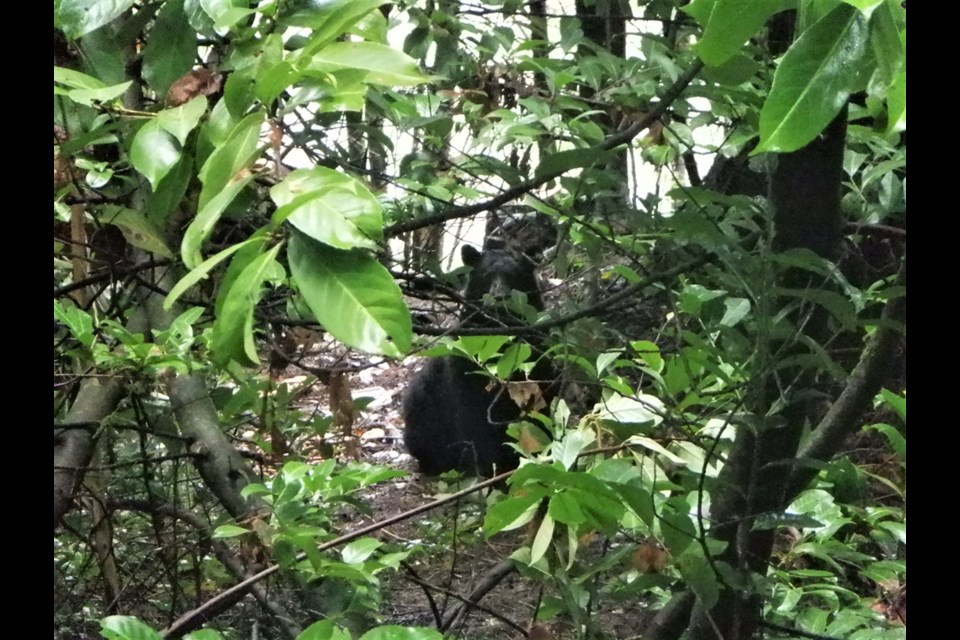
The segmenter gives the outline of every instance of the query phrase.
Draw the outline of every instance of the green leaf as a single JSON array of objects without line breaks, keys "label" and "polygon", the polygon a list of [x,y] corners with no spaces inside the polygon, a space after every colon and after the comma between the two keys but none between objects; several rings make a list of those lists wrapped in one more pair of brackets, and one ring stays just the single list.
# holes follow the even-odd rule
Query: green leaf
[{"label": "green leaf", "polygon": [[656,425],[662,422],[665,409],[661,399],[645,394],[640,394],[636,397],[627,397],[617,394],[599,403],[594,407],[594,411],[601,419],[614,421],[623,424],[651,424]]},{"label": "green leaf", "polygon": [[694,18],[701,27],[706,27],[713,9],[716,0],[694,0],[686,5],[681,7],[681,10]]},{"label": "green leaf", "polygon": [[259,237],[249,239],[221,251],[204,261],[185,275],[171,290],[165,299],[162,307],[166,310],[170,310],[180,296],[196,284],[207,277],[210,271],[221,262],[234,253],[251,244],[263,243],[264,239]]},{"label": "green leaf", "polygon": [[181,106],[160,111],[157,115],[157,120],[161,128],[173,135],[182,145],[186,145],[187,135],[195,128],[206,111],[207,103],[205,96],[197,96]]},{"label": "green leaf", "polygon": [[[129,87],[133,83],[129,81],[109,86],[100,80],[78,71],[54,66],[54,94],[63,94],[78,104],[91,105],[95,102],[108,102],[120,97]],[[58,88],[56,84],[63,85],[66,89]]]},{"label": "green leaf", "polygon": [[367,248],[376,249],[378,240],[382,239],[382,220],[381,205],[374,195],[361,183],[353,177],[323,167],[293,171],[283,182],[271,188],[271,196],[278,206],[272,221],[278,225],[286,220],[313,239],[338,249]]},{"label": "green leaf", "polygon": [[548,506],[548,514],[556,521],[566,525],[575,527],[587,520],[586,516],[577,501],[572,492],[564,492],[556,495],[550,498]]},{"label": "green leaf", "polygon": [[870,31],[870,42],[877,64],[877,70],[885,85],[889,87],[895,81],[904,61],[904,51],[892,9],[886,1],[872,15],[869,23]]},{"label": "green leaf", "polygon": [[236,525],[228,524],[217,526],[214,530],[211,537],[215,539],[223,539],[241,536],[251,533],[250,530]]},{"label": "green leaf", "polygon": [[864,430],[874,430],[883,434],[894,451],[901,459],[905,459],[906,455],[906,445],[904,436],[896,428],[891,425],[882,423],[865,426]]},{"label": "green leaf", "polygon": [[199,208],[203,209],[211,200],[217,197],[228,183],[243,169],[249,166],[259,154],[258,144],[260,133],[266,114],[261,110],[250,114],[234,126],[224,141],[216,147],[204,164],[199,173],[200,180],[203,185],[199,200]]},{"label": "green leaf", "polygon": [[367,538],[361,538],[349,544],[342,550],[341,555],[344,563],[353,564],[361,563],[367,560],[383,543],[373,538],[365,537]]},{"label": "green leaf", "polygon": [[130,155],[130,161],[134,168],[147,178],[151,184],[152,188],[156,189],[159,183],[177,163],[181,156],[181,146],[175,138],[161,126],[158,119],[152,119],[142,126],[135,136],[131,146]]},{"label": "green leaf", "polygon": [[134,4],[135,0],[61,0],[58,15],[61,27],[67,37],[74,40],[110,22],[125,12]]},{"label": "green leaf", "polygon": [[191,154],[182,154],[177,164],[170,170],[148,197],[146,208],[146,217],[153,224],[161,228],[165,227],[169,216],[180,204],[193,176],[193,158]]},{"label": "green leaf", "polygon": [[295,84],[303,75],[288,60],[279,63],[261,75],[257,77],[254,89],[255,96],[262,104],[269,104],[285,90]]},{"label": "green leaf", "polygon": [[338,627],[333,620],[321,620],[312,624],[297,636],[296,640],[352,640],[351,634],[347,631]]},{"label": "green leaf", "polygon": [[551,541],[552,543],[555,522],[548,512],[543,518],[531,545],[531,556],[528,564],[532,565],[540,561],[544,556],[549,548]]},{"label": "green leaf", "polygon": [[93,325],[93,320],[89,313],[73,306],[64,305],[60,300],[54,301],[54,317],[58,320],[64,323],[69,331],[80,343],[89,348],[92,344],[94,340]]},{"label": "green leaf", "polygon": [[573,430],[566,433],[560,442],[555,443],[552,449],[554,457],[565,469],[572,469],[577,460],[578,456],[590,445],[594,442],[594,435],[590,432]]},{"label": "green leaf", "polygon": [[882,389],[880,394],[884,402],[897,413],[900,418],[906,423],[906,404],[905,391],[903,396],[886,389]]},{"label": "green leaf", "polygon": [[392,625],[388,625],[379,627],[365,633],[361,636],[360,640],[443,640],[443,635],[434,629],[409,627],[403,627]]},{"label": "green leaf", "polygon": [[224,637],[218,630],[206,628],[208,629],[201,629],[190,633],[184,636],[184,640],[223,640]]},{"label": "green leaf", "polygon": [[770,16],[786,7],[784,0],[715,0],[702,37],[695,48],[699,56],[707,65],[716,66],[722,64],[741,52],[743,44],[762,27]]},{"label": "green leaf", "polygon": [[626,443],[637,445],[656,453],[661,454],[676,465],[685,466],[688,462],[681,457],[668,450],[651,438],[638,435],[632,435],[626,441]]},{"label": "green leaf", "polygon": [[186,267],[191,269],[197,267],[202,260],[200,249],[205,239],[209,236],[224,210],[242,189],[254,178],[254,174],[246,174],[226,184],[216,196],[201,209],[185,231],[181,246],[181,257]]},{"label": "green leaf", "polygon": [[730,297],[724,300],[725,312],[723,317],[720,322],[720,325],[730,327],[734,326],[750,313],[751,308],[750,301],[745,298]]},{"label": "green leaf", "polygon": [[231,260],[226,272],[220,281],[218,294],[215,304],[214,313],[216,317],[221,314],[226,293],[244,270],[262,253],[271,231],[267,225],[255,231],[248,239],[250,242],[244,244]]},{"label": "green leaf", "polygon": [[596,364],[596,374],[601,375],[607,368],[611,364],[617,361],[623,354],[619,351],[602,353],[597,357]]},{"label": "green leaf", "polygon": [[887,95],[888,118],[887,129],[887,133],[897,133],[906,130],[906,70],[902,68],[895,79],[893,84],[888,88]]},{"label": "green leaf", "polygon": [[825,309],[847,328],[852,329],[856,324],[857,319],[856,308],[849,298],[836,292],[823,289],[799,289],[777,288],[777,294],[794,297],[817,304]]},{"label": "green leaf", "polygon": [[884,4],[884,5],[888,4],[889,0],[841,0],[844,2],[860,10],[865,16],[869,17],[875,8],[879,5]]},{"label": "green leaf", "polygon": [[656,517],[654,505],[654,500],[651,494],[647,489],[629,484],[615,485],[615,487],[622,497],[625,503],[635,515],[646,524],[652,527]]},{"label": "green leaf", "polygon": [[288,254],[292,276],[312,313],[328,332],[348,346],[367,352],[396,357],[409,350],[412,337],[411,318],[400,291],[390,274],[383,266],[368,254],[358,250],[346,251],[332,249],[298,233],[291,240]]},{"label": "green leaf", "polygon": [[161,640],[161,635],[147,625],[136,618],[128,616],[122,616],[116,615],[105,618],[100,621],[101,627],[101,635],[108,640]]},{"label": "green leaf", "polygon": [[850,93],[859,84],[863,60],[867,50],[868,36],[867,22],[861,13],[849,5],[841,4],[816,23],[799,38],[784,56],[775,74],[772,87],[760,115],[760,142],[753,154],[770,151],[787,152],[796,150],[806,145],[825,128],[845,104]]},{"label": "green leaf", "polygon": [[242,365],[256,366],[259,361],[253,337],[253,316],[254,308],[262,292],[262,285],[274,267],[276,256],[282,244],[277,244],[273,248],[259,256],[248,265],[238,277],[224,296],[223,307],[214,322],[213,329],[212,347],[216,361],[222,364],[234,361]]},{"label": "green leaf", "polygon": [[512,495],[489,508],[484,519],[483,529],[484,535],[488,538],[498,532],[511,530],[521,527],[532,520],[543,495],[541,492],[532,492],[524,495]]},{"label": "green leaf", "polygon": [[197,165],[203,165],[216,149],[226,141],[238,122],[230,113],[225,100],[221,98],[212,108],[208,117],[201,127],[197,142],[196,161]]},{"label": "green leaf", "polygon": [[703,555],[702,548],[698,545],[690,545],[676,560],[675,565],[689,588],[693,591],[704,608],[708,610],[715,605],[719,597],[719,589],[716,577],[708,561]]},{"label": "green leaf", "polygon": [[161,6],[143,52],[143,74],[144,78],[157,95],[163,97],[174,82],[192,69],[197,52],[196,33],[190,25],[183,7],[184,0],[169,0]]},{"label": "green leaf", "polygon": [[761,67],[759,63],[745,55],[735,55],[719,66],[708,66],[703,69],[701,76],[708,81],[727,86],[736,86],[749,81],[756,76]]},{"label": "green leaf", "polygon": [[167,258],[173,258],[174,254],[166,245],[162,235],[147,219],[142,213],[123,207],[109,205],[104,208],[103,221],[119,228],[128,242],[136,247]]},{"label": "green leaf", "polygon": [[378,0],[300,0],[302,1],[286,3],[285,10],[289,9],[289,13],[282,13],[277,20],[284,25],[308,28],[312,30],[310,47],[315,50],[332,41],[343,34],[366,14],[386,3]]},{"label": "green leaf", "polygon": [[215,29],[222,30],[232,27],[235,23],[249,15],[253,14],[257,10],[239,6],[235,5],[235,0],[200,0],[200,4],[206,14],[213,20]]},{"label": "green leaf", "polygon": [[571,149],[547,155],[541,161],[535,171],[535,178],[553,177],[561,175],[575,168],[591,167],[609,155],[608,151],[596,149]]},{"label": "green leaf", "polygon": [[767,514],[759,514],[754,520],[752,530],[775,530],[782,527],[793,527],[799,529],[823,528],[825,524],[806,514],[778,513],[769,513]]},{"label": "green leaf", "polygon": [[430,78],[421,72],[416,62],[404,53],[385,45],[371,42],[335,42],[314,53],[306,70],[314,73],[344,69],[357,69],[366,71],[365,82],[390,86],[414,86],[427,82]]}]

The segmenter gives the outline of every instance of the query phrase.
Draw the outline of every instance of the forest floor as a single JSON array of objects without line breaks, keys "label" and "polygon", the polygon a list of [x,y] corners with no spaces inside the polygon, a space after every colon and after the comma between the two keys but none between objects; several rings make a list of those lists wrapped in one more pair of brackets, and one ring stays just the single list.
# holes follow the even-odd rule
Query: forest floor
[{"label": "forest floor", "polygon": [[[447,637],[475,640],[527,638],[538,611],[558,595],[542,581],[523,578],[506,559],[525,543],[526,530],[509,531],[486,539],[481,532],[485,503],[495,501],[500,494],[496,489],[484,489],[460,499],[381,529],[376,538],[403,549],[415,549],[404,566],[398,573],[380,574],[383,584],[382,624],[437,627],[437,619],[446,617],[466,598],[473,598],[475,603],[450,626]],[[340,362],[340,366],[354,367],[358,370],[348,375],[352,398],[364,406],[350,430],[357,444],[333,447],[342,460],[354,459],[401,470],[406,475],[379,484],[364,492],[363,499],[370,513],[353,519],[342,526],[344,532],[385,521],[476,483],[469,477],[456,482],[422,476],[415,461],[404,449],[400,408],[405,388],[425,360],[415,355],[400,361],[386,361],[372,366],[357,355],[358,362]],[[634,638],[648,609],[634,598],[622,607],[593,613],[593,620],[610,638]],[[305,413],[317,411],[331,413],[328,385],[314,384],[297,402]],[[558,623],[533,629],[530,637],[558,639],[572,637],[569,623]],[[302,371],[292,366],[276,379],[292,387],[305,381]],[[319,352],[330,354],[325,345]]]}]

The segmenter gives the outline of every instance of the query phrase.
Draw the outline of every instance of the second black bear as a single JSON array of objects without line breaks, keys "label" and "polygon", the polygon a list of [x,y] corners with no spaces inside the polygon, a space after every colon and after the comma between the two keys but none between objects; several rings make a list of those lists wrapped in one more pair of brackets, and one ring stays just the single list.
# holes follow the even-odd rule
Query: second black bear
[{"label": "second black bear", "polygon": [[[518,419],[523,412],[502,386],[492,385],[489,377],[478,372],[477,366],[466,357],[446,356],[430,360],[411,382],[404,399],[402,410],[405,426],[406,449],[416,458],[423,473],[432,475],[452,470],[487,476],[517,467],[517,452],[504,444],[508,424]],[[482,252],[466,244],[461,251],[464,264],[472,268],[464,292],[464,299],[474,306],[460,317],[463,326],[495,326],[498,321],[517,325],[517,319],[505,317],[504,312],[481,304],[486,293],[498,298],[509,297],[511,290],[526,293],[528,303],[538,310],[543,310],[543,302],[534,272],[534,265],[527,257],[507,249],[488,249]],[[533,378],[551,369],[545,365],[535,368]]]}]

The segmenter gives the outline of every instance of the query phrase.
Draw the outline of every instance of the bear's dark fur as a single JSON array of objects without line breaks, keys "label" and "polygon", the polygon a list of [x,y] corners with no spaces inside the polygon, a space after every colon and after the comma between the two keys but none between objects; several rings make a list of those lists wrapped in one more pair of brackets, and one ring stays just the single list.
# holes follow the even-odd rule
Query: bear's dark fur
[{"label": "bear's dark fur", "polygon": [[[479,372],[476,365],[465,357],[445,356],[430,360],[411,382],[404,399],[402,411],[405,424],[405,441],[407,449],[417,459],[422,472],[431,475],[453,470],[487,476],[517,467],[517,452],[504,444],[508,424],[518,419],[523,412],[501,385],[492,384],[489,377]],[[524,256],[508,249],[487,249],[482,253],[470,246],[464,246],[462,250],[463,263],[471,268],[463,296],[472,309],[465,310],[461,318],[461,326],[495,326],[499,322],[516,325],[520,321],[481,303],[487,293],[499,298],[508,297],[511,290],[525,292],[529,304],[538,310],[544,309],[532,262]],[[552,369],[545,365],[535,367],[534,379]]]}]

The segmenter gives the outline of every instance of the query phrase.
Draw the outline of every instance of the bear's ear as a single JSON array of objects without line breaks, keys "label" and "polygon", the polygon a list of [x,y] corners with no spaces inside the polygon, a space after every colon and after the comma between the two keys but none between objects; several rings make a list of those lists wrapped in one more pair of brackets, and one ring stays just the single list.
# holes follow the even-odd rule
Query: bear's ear
[{"label": "bear's ear", "polygon": [[461,249],[461,258],[464,265],[474,268],[478,267],[482,258],[481,252],[471,245],[463,245]]}]

